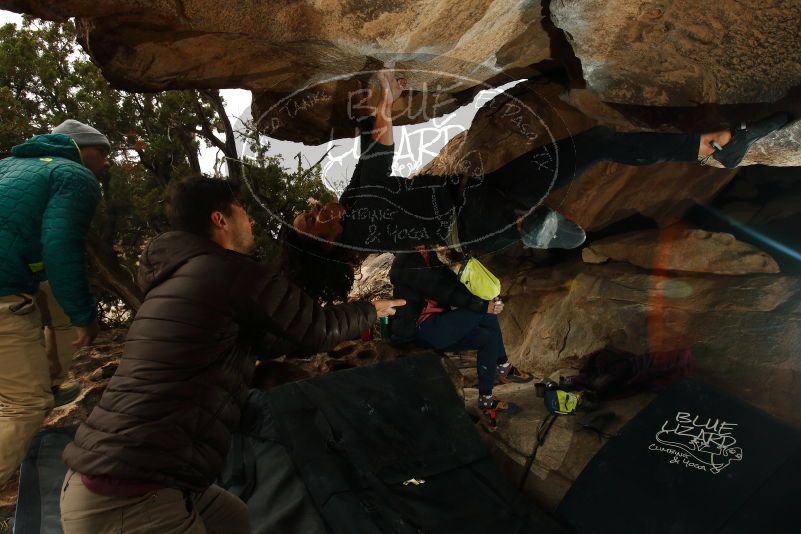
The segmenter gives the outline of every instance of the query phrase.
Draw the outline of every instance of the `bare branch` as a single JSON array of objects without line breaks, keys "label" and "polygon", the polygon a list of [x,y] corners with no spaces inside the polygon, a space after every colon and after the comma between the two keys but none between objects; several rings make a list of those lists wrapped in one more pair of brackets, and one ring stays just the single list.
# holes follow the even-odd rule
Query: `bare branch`
[{"label": "bare branch", "polygon": [[216,112],[222,122],[225,135],[225,141],[220,148],[225,156],[230,178],[235,179],[239,179],[241,175],[241,167],[238,158],[235,135],[230,121],[226,112],[222,98],[217,90],[203,90],[199,92],[210,101]]},{"label": "bare branch", "polygon": [[315,164],[310,167],[300,175],[297,179],[298,182],[306,178],[316,166],[320,164],[330,152],[339,145],[332,145],[318,160]]},{"label": "bare branch", "polygon": [[226,147],[224,142],[213,133],[212,125],[206,116],[196,92],[193,102],[194,107],[197,114],[200,119],[201,132],[198,133],[210,142],[216,147],[224,152]]}]

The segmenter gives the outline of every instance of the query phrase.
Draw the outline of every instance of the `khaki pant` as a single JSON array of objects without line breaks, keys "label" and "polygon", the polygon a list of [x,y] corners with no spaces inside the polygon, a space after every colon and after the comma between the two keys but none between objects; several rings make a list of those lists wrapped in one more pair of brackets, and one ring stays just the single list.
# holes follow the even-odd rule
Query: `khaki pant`
[{"label": "khaki pant", "polygon": [[50,366],[46,355],[40,310],[37,306],[35,295],[0,296],[0,484],[4,483],[16,470],[25,454],[31,439],[42,423],[46,414],[54,404],[51,386]]},{"label": "khaki pant", "polygon": [[204,493],[191,495],[191,512],[183,493],[174,489],[163,489],[149,492],[141,496],[131,497],[110,497],[93,493],[84,486],[78,473],[68,470],[61,492],[61,518],[64,534],[103,534],[108,533],[141,534],[218,533],[245,534],[250,532],[247,507],[240,499],[215,485],[210,486]]},{"label": "khaki pant", "polygon": [[40,286],[40,290],[37,300],[37,305],[40,310],[44,327],[45,346],[50,368],[51,382],[54,387],[65,382],[75,351],[72,343],[77,338],[69,318],[55,298],[48,282],[43,282]]}]

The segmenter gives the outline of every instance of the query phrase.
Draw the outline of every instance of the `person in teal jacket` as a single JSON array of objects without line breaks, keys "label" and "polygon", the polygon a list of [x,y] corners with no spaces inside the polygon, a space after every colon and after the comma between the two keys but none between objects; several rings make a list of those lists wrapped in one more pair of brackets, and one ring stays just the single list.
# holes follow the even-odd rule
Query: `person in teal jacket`
[{"label": "person in teal jacket", "polygon": [[97,333],[96,304],[89,290],[85,249],[86,238],[100,195],[98,179],[109,169],[109,141],[96,129],[74,120],[68,120],[55,128],[51,134],[39,135],[11,149],[12,157],[0,160],[0,485],[14,473],[26,451],[30,440],[55,402],[42,328],[42,311],[37,303],[41,282],[47,280],[55,298],[75,329],[77,338],[72,344],[75,349],[91,343]]}]

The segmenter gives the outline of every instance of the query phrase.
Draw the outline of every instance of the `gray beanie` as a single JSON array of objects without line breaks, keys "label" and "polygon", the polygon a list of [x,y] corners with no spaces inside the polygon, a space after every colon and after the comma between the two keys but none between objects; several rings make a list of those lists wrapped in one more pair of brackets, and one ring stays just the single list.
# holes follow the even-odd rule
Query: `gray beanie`
[{"label": "gray beanie", "polygon": [[107,137],[94,128],[78,121],[71,119],[67,119],[52,130],[52,134],[63,134],[72,138],[79,147],[102,145],[110,149],[110,144]]}]

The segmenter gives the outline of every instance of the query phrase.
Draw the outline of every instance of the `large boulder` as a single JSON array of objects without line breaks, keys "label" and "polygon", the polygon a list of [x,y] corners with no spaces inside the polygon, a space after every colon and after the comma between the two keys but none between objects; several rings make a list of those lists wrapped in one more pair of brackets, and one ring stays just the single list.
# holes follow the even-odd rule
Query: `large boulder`
[{"label": "large boulder", "polygon": [[503,273],[505,310],[500,318],[509,357],[516,364],[544,376],[560,368],[580,368],[588,355],[607,347],[637,354],[691,348],[694,354],[697,374],[727,391],[797,424],[801,424],[801,413],[798,409],[801,393],[793,385],[801,376],[801,280],[796,276],[761,274],[734,277],[708,274],[653,274],[625,264],[588,265],[578,260],[565,261],[555,266],[535,266],[524,258],[514,260],[504,256],[504,266],[495,270]]},{"label": "large boulder", "polygon": [[517,85],[496,96],[479,109],[468,130],[451,140],[430,163],[420,170],[420,174],[446,175],[451,174],[475,174],[492,172],[504,164],[528,151],[559,139],[566,138],[595,126],[598,122],[579,111],[561,98],[568,88],[562,83],[554,82],[547,78],[536,78]]},{"label": "large boulder", "polygon": [[[381,63],[393,61],[408,79],[408,95],[396,106],[397,124],[416,124],[449,112],[471,100],[478,90],[543,73],[571,78],[571,89],[582,91],[580,109],[609,125],[635,120],[658,130],[720,126],[724,121],[754,117],[772,109],[787,108],[801,113],[801,49],[797,29],[801,20],[801,7],[793,0],[774,0],[759,3],[724,0],[711,4],[687,0],[569,0],[557,2],[511,2],[507,0],[374,0],[368,3],[343,0],[273,2],[185,0],[179,2],[104,0],[0,0],[0,8],[54,20],[76,17],[80,42],[114,86],[129,90],[149,91],[170,89],[238,87],[253,90],[256,124],[272,137],[320,144],[332,138],[353,137],[351,98]],[[801,128],[798,124],[758,145],[744,164],[800,165],[798,144]],[[685,105],[684,113],[664,112],[661,120],[648,120],[651,111]],[[736,106],[703,106],[698,104],[743,104]]]},{"label": "large boulder", "polygon": [[[55,3],[41,0],[0,0],[0,7],[58,21],[77,16],[81,45],[100,66],[105,77],[116,86],[127,90],[146,91],[188,88],[245,88],[253,91],[260,125],[274,137],[320,143],[330,137],[354,136],[349,121],[344,121],[348,92],[358,89],[355,80],[364,78],[386,61],[393,61],[404,71],[419,106],[408,114],[410,122],[422,122],[437,114],[430,109],[438,94],[442,112],[452,111],[454,106],[443,101],[463,102],[469,95],[452,100],[449,96],[485,88],[484,82],[505,83],[504,73],[517,76],[532,72],[527,67],[550,58],[550,37],[543,28],[540,3],[521,3],[512,9],[506,0],[430,1],[424,0],[378,0],[367,3],[348,0],[270,2],[189,0],[179,2],[110,0],[67,0]],[[314,110],[303,109],[293,125],[273,129],[275,112],[286,105],[291,109],[309,105],[311,97]],[[316,130],[318,116],[333,121]]]},{"label": "large boulder", "polygon": [[[569,185],[551,193],[546,203],[568,216],[590,231],[597,230],[636,214],[642,214],[665,226],[677,223],[691,206],[712,199],[735,175],[736,171],[703,166],[696,163],[674,163],[637,167],[608,162],[601,162],[594,165]],[[420,173],[441,175],[452,174],[472,175],[490,172],[528,151],[555,140],[579,133],[598,123],[571,105],[564,85],[541,78],[527,82],[499,95],[479,110],[468,131],[452,139]],[[619,116],[612,123],[621,129],[634,130],[634,124]]]},{"label": "large boulder", "polygon": [[[588,356],[605,348],[640,354],[690,348],[693,352],[696,372],[699,377],[780,417],[801,425],[801,413],[797,410],[801,394],[793,385],[801,375],[801,277],[775,274],[721,275],[706,273],[683,273],[651,272],[623,263],[588,264],[580,261],[577,251],[556,260],[540,252],[524,252],[517,248],[485,260],[490,269],[501,278],[505,311],[499,316],[508,355],[515,364],[540,376],[546,376],[558,370],[581,368]],[[353,296],[359,295],[360,287],[387,289],[388,257],[372,256],[364,270],[366,274],[356,285]],[[718,269],[732,273],[734,268],[718,263]],[[470,383],[475,381],[471,371],[466,371]]]},{"label": "large boulder", "polygon": [[[290,93],[330,80],[360,72],[369,62],[393,60],[418,71],[409,76],[410,88],[422,88],[423,84],[468,88],[507,69],[528,65],[549,57],[549,38],[541,26],[541,7],[533,2],[512,10],[504,1],[428,2],[421,0],[380,0],[368,3],[341,0],[321,2],[256,2],[238,0],[222,3],[205,0],[185,0],[180,2],[104,0],[68,0],[56,3],[39,0],[3,0],[0,7],[49,19],[79,18],[82,44],[100,64],[106,77],[121,87],[136,90],[158,90],[193,87],[212,88],[234,87]],[[452,74],[464,76],[463,80],[452,79]]]},{"label": "large boulder", "polygon": [[711,3],[692,0],[566,0],[550,3],[551,19],[566,35],[581,63],[585,81],[604,101],[628,104],[667,106],[694,106],[701,103],[730,104],[777,101],[801,83],[801,6],[796,0],[774,0],[757,2],[722,0]]},{"label": "large boulder", "polygon": [[581,252],[584,261],[590,263],[601,263],[609,259],[626,262],[647,269],[654,269],[662,271],[685,271],[735,275],[754,273],[779,273],[779,266],[769,255],[753,246],[738,240],[730,234],[687,228],[681,225],[660,230],[655,229],[638,231],[612,236],[592,243]]}]

